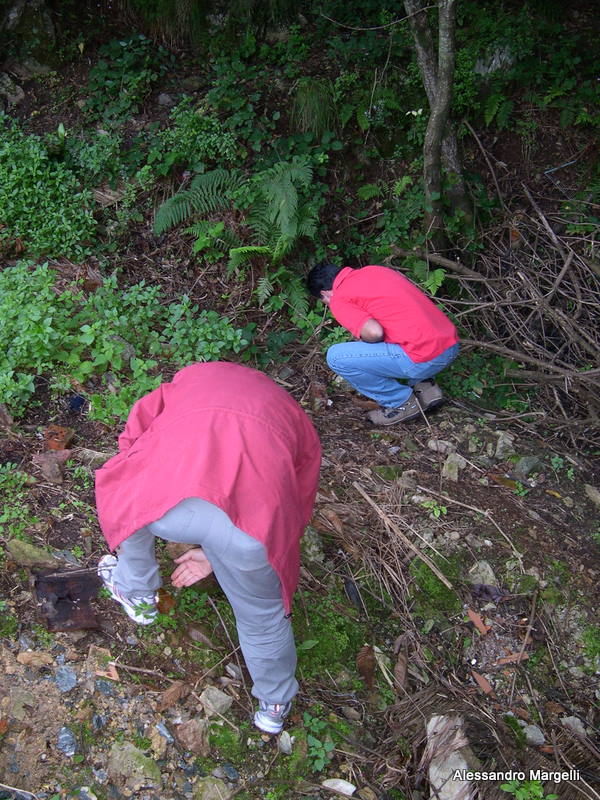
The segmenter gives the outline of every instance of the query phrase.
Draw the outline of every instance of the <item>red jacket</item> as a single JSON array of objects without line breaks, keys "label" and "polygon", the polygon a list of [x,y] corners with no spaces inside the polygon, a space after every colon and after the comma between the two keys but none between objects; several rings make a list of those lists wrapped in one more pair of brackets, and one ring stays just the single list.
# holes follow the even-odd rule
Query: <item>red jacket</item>
[{"label": "red jacket", "polygon": [[232,363],[216,362],[190,365],[134,405],[119,441],[119,453],[96,472],[96,498],[100,525],[111,550],[138,529],[157,520],[184,498],[199,497],[219,506],[239,528],[265,545],[269,561],[281,579],[284,605],[289,612],[299,573],[299,541],[311,516],[318,483],[321,450],[318,436],[309,418],[293,398],[263,373]]}]

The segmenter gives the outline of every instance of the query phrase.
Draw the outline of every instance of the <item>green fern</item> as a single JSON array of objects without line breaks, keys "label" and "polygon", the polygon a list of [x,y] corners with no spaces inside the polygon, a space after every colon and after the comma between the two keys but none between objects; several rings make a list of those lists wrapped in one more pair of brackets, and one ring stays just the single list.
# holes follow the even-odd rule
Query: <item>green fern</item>
[{"label": "green fern", "polygon": [[229,261],[227,267],[228,274],[237,271],[254,257],[259,255],[264,256],[271,256],[271,249],[266,246],[244,246],[242,247],[232,248],[229,252]]},{"label": "green fern", "polygon": [[160,234],[184,221],[195,213],[206,215],[226,206],[229,201],[230,194],[242,184],[243,178],[237,172],[219,169],[196,176],[193,180],[189,188],[179,192],[162,204],[156,213],[154,223],[154,233]]},{"label": "green fern", "polygon": [[274,285],[269,274],[260,277],[257,283],[256,295],[259,306],[262,306],[267,299],[272,295],[275,289]]}]

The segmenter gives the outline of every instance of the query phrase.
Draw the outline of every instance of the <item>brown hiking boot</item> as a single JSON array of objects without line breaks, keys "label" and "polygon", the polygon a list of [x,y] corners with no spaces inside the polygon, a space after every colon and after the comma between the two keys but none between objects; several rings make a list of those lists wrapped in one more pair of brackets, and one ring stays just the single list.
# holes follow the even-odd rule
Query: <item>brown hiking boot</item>
[{"label": "brown hiking boot", "polygon": [[405,422],[421,416],[421,408],[414,391],[404,405],[396,408],[380,408],[367,414],[369,421],[378,426],[385,426],[394,424],[400,422]]},{"label": "brown hiking boot", "polygon": [[430,410],[443,404],[444,400],[442,391],[438,385],[432,380],[418,382],[414,385],[413,389],[423,410]]}]

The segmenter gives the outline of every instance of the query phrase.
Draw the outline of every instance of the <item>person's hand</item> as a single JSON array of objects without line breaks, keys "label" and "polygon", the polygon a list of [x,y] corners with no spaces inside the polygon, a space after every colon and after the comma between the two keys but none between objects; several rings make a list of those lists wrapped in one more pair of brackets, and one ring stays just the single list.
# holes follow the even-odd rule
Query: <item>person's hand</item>
[{"label": "person's hand", "polygon": [[171,580],[174,586],[179,587],[187,587],[208,576],[212,571],[212,567],[201,548],[193,548],[174,560],[179,565],[174,571],[171,576]]}]

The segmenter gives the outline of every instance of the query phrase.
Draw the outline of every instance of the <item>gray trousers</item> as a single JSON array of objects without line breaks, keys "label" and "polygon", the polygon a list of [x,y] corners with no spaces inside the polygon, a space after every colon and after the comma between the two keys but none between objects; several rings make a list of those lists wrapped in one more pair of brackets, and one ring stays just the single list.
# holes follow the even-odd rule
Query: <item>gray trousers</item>
[{"label": "gray trousers", "polygon": [[234,526],[226,513],[213,504],[198,498],[188,498],[178,504],[157,521],[135,532],[119,546],[118,562],[113,574],[114,583],[126,595],[132,598],[152,593],[160,587],[161,580],[154,550],[155,536],[168,541],[200,545],[213,568],[215,576],[233,608],[241,649],[253,682],[252,695],[269,703],[286,703],[294,697],[299,688],[295,678],[296,652],[290,620],[285,615],[279,578],[267,560],[265,547],[258,541]]}]

